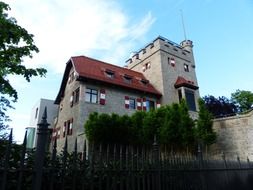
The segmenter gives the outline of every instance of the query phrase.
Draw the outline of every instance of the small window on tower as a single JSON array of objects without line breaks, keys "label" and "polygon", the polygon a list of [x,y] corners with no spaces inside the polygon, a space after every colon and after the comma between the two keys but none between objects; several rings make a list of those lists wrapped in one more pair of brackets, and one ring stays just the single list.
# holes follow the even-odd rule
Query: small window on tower
[{"label": "small window on tower", "polygon": [[185,64],[184,65],[184,70],[185,72],[189,72],[189,65]]},{"label": "small window on tower", "polygon": [[168,60],[169,64],[173,67],[175,67],[175,59],[173,58],[168,58]]}]

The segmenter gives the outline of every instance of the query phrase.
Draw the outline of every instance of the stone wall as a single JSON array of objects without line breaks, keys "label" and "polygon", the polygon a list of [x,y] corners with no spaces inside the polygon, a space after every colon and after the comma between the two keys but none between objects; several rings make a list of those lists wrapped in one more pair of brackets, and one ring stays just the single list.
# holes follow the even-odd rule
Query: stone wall
[{"label": "stone wall", "polygon": [[213,125],[214,129],[217,133],[217,140],[216,144],[211,147],[211,150],[213,154],[224,152],[227,158],[234,158],[238,156],[242,159],[247,159],[247,157],[251,160],[253,160],[253,111],[252,111],[246,114],[223,118],[217,119],[215,119]]}]

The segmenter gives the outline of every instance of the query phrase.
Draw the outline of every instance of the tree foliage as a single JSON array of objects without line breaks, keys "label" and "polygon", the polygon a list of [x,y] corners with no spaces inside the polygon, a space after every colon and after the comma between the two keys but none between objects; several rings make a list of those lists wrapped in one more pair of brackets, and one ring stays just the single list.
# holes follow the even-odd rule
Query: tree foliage
[{"label": "tree foliage", "polygon": [[252,108],[253,102],[253,93],[251,91],[239,90],[239,89],[235,91],[237,92],[232,93],[231,95],[231,99],[237,106],[238,104],[239,110],[240,112],[244,112]]},{"label": "tree foliage", "polygon": [[86,135],[89,141],[100,143],[107,143],[148,144],[152,144],[155,136],[163,144],[169,144],[178,147],[182,147],[192,145],[196,142],[194,127],[196,125],[189,115],[187,106],[185,101],[183,101],[179,104],[173,104],[169,106],[164,106],[158,109],[147,112],[139,111],[130,116],[125,115],[123,116],[119,116],[115,114],[104,114],[92,113],[84,125]]},{"label": "tree foliage", "polygon": [[29,83],[32,76],[45,76],[46,70],[43,68],[28,68],[22,64],[23,58],[28,57],[32,58],[32,52],[39,52],[33,40],[33,35],[28,33],[27,30],[18,25],[16,20],[8,15],[7,11],[11,8],[5,3],[0,1],[0,94],[1,98],[0,115],[0,120],[1,124],[0,129],[5,127],[6,125],[4,124],[8,118],[5,114],[6,109],[10,107],[10,102],[8,98],[10,98],[15,102],[18,98],[18,94],[16,90],[12,86],[9,81],[9,75],[22,75]]},{"label": "tree foliage", "polygon": [[208,95],[203,97],[204,102],[207,109],[215,118],[219,117],[223,117],[229,115],[235,115],[237,112],[237,107],[234,102],[223,96],[217,98],[211,95]]},{"label": "tree foliage", "polygon": [[160,129],[160,139],[161,143],[165,144],[169,144],[178,147],[182,147],[186,145],[193,145],[194,143],[194,121],[190,118],[187,106],[185,101],[184,100],[179,104],[174,103],[170,106],[167,106],[167,109],[166,114],[164,118],[164,122],[162,122],[162,125]]},{"label": "tree foliage", "polygon": [[199,117],[197,123],[196,136],[199,141],[207,145],[209,145],[215,142],[216,138],[216,134],[213,130],[212,128],[213,124],[212,118],[213,118],[212,114],[210,113],[206,107],[205,102],[201,99],[199,99]]}]

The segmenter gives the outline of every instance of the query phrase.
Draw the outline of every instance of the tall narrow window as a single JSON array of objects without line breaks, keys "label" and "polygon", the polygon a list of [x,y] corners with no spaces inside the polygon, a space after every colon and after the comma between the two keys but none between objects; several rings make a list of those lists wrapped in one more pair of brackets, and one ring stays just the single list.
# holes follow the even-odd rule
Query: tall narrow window
[{"label": "tall narrow window", "polygon": [[178,91],[179,102],[181,102],[182,98],[182,90],[180,88]]},{"label": "tall narrow window", "polygon": [[78,87],[74,92],[74,103],[78,103],[79,101],[80,88]]},{"label": "tall narrow window", "polygon": [[188,107],[190,111],[196,111],[196,109],[195,96],[193,91],[185,89],[185,96]]},{"label": "tall narrow window", "polygon": [[131,109],[135,109],[136,107],[135,99],[133,98],[129,98],[129,108]]},{"label": "tall narrow window", "polygon": [[185,72],[189,72],[189,65],[185,64],[184,65],[184,70]]},{"label": "tall narrow window", "polygon": [[94,89],[86,88],[85,99],[86,102],[95,103],[99,102],[98,101],[98,91]]}]

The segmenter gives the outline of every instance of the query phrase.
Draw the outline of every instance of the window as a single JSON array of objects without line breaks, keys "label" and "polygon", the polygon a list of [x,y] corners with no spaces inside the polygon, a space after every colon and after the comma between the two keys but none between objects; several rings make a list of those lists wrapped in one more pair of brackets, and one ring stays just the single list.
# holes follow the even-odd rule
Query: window
[{"label": "window", "polygon": [[[66,129],[67,135],[72,135],[73,127],[73,119],[71,119],[69,120],[65,122],[64,121],[64,125]],[[64,132],[63,136],[65,136],[65,129]]]},{"label": "window", "polygon": [[124,77],[124,82],[130,84],[132,81],[132,76],[127,75],[124,75],[123,79]]},{"label": "window", "polygon": [[181,102],[182,98],[182,90],[180,88],[178,91],[179,102]]},{"label": "window", "polygon": [[144,64],[142,69],[144,73],[148,68],[149,70],[151,67],[151,63],[149,62],[145,64]]},{"label": "window", "polygon": [[129,98],[129,109],[135,109],[136,108],[135,99],[133,98]]},{"label": "window", "polygon": [[185,89],[185,96],[188,107],[190,111],[196,111],[195,97],[194,92],[189,90]]},{"label": "window", "polygon": [[154,101],[148,100],[146,100],[146,110],[149,111],[153,109],[155,109],[155,105]]},{"label": "window", "polygon": [[88,102],[93,103],[97,103],[98,101],[98,91],[94,89],[87,88],[86,90],[85,97],[85,101]]},{"label": "window", "polygon": [[74,92],[74,103],[78,103],[79,101],[80,88],[78,87]]},{"label": "window", "polygon": [[189,65],[185,64],[184,65],[184,70],[185,72],[189,72]]},{"label": "window", "polygon": [[149,82],[149,81],[145,79],[141,79],[141,83],[146,86]]},{"label": "window", "polygon": [[108,70],[106,70],[105,73],[107,77],[113,79],[114,77],[114,71]]},{"label": "window", "polygon": [[169,59],[171,58],[168,58],[168,63],[173,67],[175,67],[175,59],[173,58]]}]

